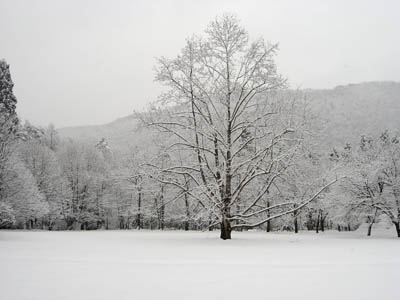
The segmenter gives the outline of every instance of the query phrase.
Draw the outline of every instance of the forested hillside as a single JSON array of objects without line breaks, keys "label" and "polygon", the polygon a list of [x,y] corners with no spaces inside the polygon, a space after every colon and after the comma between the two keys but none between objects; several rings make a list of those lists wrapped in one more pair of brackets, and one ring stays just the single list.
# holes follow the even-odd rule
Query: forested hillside
[{"label": "forested hillside", "polygon": [[[376,135],[386,130],[398,133],[400,129],[400,82],[368,82],[336,87],[332,89],[320,90],[307,89],[297,91],[297,98],[306,98],[312,111],[318,117],[323,127],[321,143],[325,144],[328,148],[347,143],[357,143],[362,134]],[[102,125],[71,127],[59,128],[58,131],[61,137],[95,142],[104,137],[108,140],[112,148],[126,151],[131,147],[140,144],[142,140],[146,138],[136,131],[137,127],[137,119],[131,115],[116,120],[108,124]]]},{"label": "forested hillside", "polygon": [[387,130],[398,133],[400,130],[400,120],[398,116],[400,115],[400,83],[394,82],[370,82],[336,87],[330,90],[305,90],[303,94],[309,99],[314,112],[325,122],[324,137],[327,144],[333,146],[349,142],[354,143],[358,142],[360,136],[364,134],[376,135],[385,130]]}]

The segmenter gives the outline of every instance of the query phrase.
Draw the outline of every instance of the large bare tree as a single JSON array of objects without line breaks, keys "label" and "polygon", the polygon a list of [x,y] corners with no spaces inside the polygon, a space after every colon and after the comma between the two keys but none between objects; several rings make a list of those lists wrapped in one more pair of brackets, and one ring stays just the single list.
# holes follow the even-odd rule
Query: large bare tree
[{"label": "large bare tree", "polygon": [[[290,166],[299,149],[302,137],[297,130],[305,124],[306,117],[294,100],[283,96],[278,92],[286,86],[285,80],[278,74],[274,59],[278,48],[277,44],[266,43],[262,38],[251,42],[249,36],[234,16],[224,15],[210,23],[203,37],[194,36],[188,39],[181,53],[175,59],[159,58],[156,70],[156,80],[167,87],[167,92],[163,93],[144,119],[146,123],[164,131],[170,143],[169,151],[190,152],[186,165],[181,163],[161,170],[160,180],[178,187],[185,191],[209,211],[212,221],[210,226],[220,225],[222,239],[230,239],[232,228],[250,228],[261,225],[276,217],[293,212],[293,201],[283,201],[267,207],[262,206],[263,199],[273,186]],[[310,197],[297,203],[296,210],[318,197],[331,183],[327,183],[318,190],[314,190]],[[191,181],[191,191],[175,177],[184,176]],[[268,217],[263,217],[268,210]]]}]

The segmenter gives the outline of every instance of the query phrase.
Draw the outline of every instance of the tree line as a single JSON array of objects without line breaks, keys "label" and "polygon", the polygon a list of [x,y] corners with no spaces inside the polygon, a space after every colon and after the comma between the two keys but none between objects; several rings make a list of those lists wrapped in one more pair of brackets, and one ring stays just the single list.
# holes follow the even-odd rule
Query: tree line
[{"label": "tree line", "polygon": [[111,229],[162,229],[205,230],[220,229],[221,239],[230,239],[232,231],[259,228],[266,230],[290,230],[297,232],[302,229],[321,231],[326,229],[353,230],[367,221],[369,235],[376,220],[384,217],[392,223],[400,237],[400,147],[398,137],[387,131],[376,137],[361,136],[358,144],[339,145],[329,150],[320,143],[322,121],[310,111],[309,102],[297,92],[289,92],[285,79],[278,73],[275,61],[278,46],[260,39],[252,41],[235,16],[225,15],[210,23],[204,35],[189,37],[180,54],[174,58],[161,58],[157,60],[156,79],[167,88],[145,113],[136,114],[140,126],[137,130],[148,136],[148,144],[140,145],[123,155],[119,154],[103,139],[94,144],[59,138],[55,127],[38,128],[28,123],[21,125],[15,112],[16,102],[8,64],[4,61],[0,62],[1,129],[0,152],[0,228],[15,228],[60,230]]}]

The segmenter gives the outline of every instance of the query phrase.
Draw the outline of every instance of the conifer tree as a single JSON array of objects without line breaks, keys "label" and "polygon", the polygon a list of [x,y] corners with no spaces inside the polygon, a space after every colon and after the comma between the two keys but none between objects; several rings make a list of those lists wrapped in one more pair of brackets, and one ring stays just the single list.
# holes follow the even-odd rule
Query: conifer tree
[{"label": "conifer tree", "polygon": [[16,137],[18,125],[18,120],[16,112],[16,106],[17,100],[13,93],[13,84],[10,73],[9,66],[4,60],[0,60],[0,201],[3,197],[2,194],[3,190],[6,162],[12,152],[12,145]]}]

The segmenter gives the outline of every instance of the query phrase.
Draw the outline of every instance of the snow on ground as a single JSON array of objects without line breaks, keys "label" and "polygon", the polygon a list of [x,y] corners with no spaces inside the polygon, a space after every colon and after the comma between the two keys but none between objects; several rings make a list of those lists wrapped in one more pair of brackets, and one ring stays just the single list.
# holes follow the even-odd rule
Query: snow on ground
[{"label": "snow on ground", "polygon": [[293,233],[233,232],[233,240],[225,241],[219,240],[217,232],[143,231],[48,232],[0,231],[0,300],[14,300],[113,299],[119,300],[150,299],[188,299],[271,299],[315,299],[334,300],[399,299],[398,289],[400,274],[400,239],[393,237],[365,237],[365,232],[329,232],[317,234],[309,232]]}]

